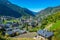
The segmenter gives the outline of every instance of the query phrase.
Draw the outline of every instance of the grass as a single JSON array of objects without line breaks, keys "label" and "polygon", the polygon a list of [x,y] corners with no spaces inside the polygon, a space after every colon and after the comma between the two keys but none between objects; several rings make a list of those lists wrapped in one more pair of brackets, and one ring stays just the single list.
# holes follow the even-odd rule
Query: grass
[{"label": "grass", "polygon": [[50,29],[51,30],[53,30],[60,29],[60,20],[58,20],[55,24],[54,23]]},{"label": "grass", "polygon": [[59,20],[55,23],[54,23],[50,29],[50,30],[54,32],[54,35],[53,40],[60,40],[60,20]]}]

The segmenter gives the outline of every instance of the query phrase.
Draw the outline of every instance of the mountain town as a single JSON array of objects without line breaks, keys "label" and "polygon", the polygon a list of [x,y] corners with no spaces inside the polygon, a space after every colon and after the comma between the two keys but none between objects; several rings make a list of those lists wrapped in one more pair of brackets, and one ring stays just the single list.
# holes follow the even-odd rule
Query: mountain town
[{"label": "mountain town", "polygon": [[14,4],[7,0],[3,1],[5,0],[0,0],[0,40],[60,40],[60,26],[59,28],[60,24],[60,6],[48,7],[38,12],[34,12],[26,8],[24,8]]}]

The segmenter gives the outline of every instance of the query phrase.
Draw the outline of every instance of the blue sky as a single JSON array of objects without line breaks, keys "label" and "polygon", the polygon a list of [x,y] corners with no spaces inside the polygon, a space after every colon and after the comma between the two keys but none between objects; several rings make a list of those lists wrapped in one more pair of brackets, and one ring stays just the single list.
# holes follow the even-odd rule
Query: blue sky
[{"label": "blue sky", "polygon": [[8,0],[11,2],[14,4],[15,4],[22,7],[27,8],[32,11],[35,11],[36,12],[46,8],[49,7],[59,6],[60,4],[60,0]]}]

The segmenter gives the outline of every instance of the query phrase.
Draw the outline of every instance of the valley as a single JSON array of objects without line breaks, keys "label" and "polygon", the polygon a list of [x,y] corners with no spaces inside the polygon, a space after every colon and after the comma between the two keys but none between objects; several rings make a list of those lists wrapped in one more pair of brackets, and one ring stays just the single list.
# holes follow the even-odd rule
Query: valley
[{"label": "valley", "polygon": [[0,0],[0,40],[60,40],[60,6],[48,7],[38,12],[34,12],[30,10],[27,8],[21,7],[10,2],[10,1],[7,0],[3,1],[5,0]]}]

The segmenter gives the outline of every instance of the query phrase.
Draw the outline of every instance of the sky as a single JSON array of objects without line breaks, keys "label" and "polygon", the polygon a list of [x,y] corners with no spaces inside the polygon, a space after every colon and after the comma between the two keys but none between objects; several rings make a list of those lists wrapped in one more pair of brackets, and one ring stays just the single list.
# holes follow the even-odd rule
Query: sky
[{"label": "sky", "polygon": [[49,7],[59,6],[60,4],[60,0],[9,0],[10,2],[17,5],[21,7],[26,8],[32,11],[37,12],[46,8]]}]

